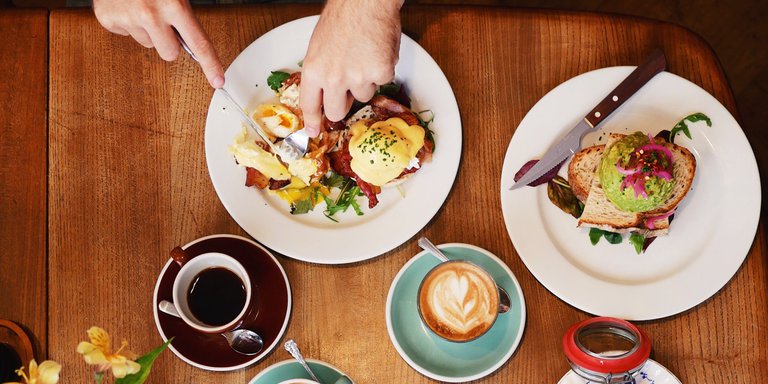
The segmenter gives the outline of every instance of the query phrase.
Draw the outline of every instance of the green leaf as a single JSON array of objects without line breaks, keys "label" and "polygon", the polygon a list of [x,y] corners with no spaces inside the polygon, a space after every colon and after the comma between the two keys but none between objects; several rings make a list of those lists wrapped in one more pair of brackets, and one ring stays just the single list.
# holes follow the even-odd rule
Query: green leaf
[{"label": "green leaf", "polygon": [[592,245],[596,245],[599,241],[603,235],[603,231],[597,228],[590,228],[589,235],[590,240]]},{"label": "green leaf", "polygon": [[692,137],[686,121],[694,123],[701,121],[706,121],[707,126],[711,127],[712,125],[711,119],[703,113],[695,113],[685,117],[678,122],[670,132],[669,136],[672,143],[677,133],[681,131],[690,139],[692,139]]},{"label": "green leaf", "polygon": [[95,372],[94,377],[95,383],[97,384],[101,384],[103,381],[104,376],[104,372],[102,371],[98,371],[100,372]]},{"label": "green leaf", "polygon": [[153,364],[156,359],[167,347],[173,339],[173,337],[166,342],[144,355],[138,358],[136,361],[141,367],[137,373],[125,376],[124,378],[116,379],[115,384],[143,384],[149,375]]},{"label": "green leaf", "polygon": [[604,238],[611,244],[618,244],[622,242],[623,238],[621,234],[616,233],[607,231],[603,231],[604,233]]},{"label": "green leaf", "polygon": [[571,215],[576,218],[580,217],[583,211],[583,205],[574,194],[567,180],[559,176],[557,176],[548,182],[547,190],[547,194],[551,202],[563,211]]},{"label": "green leaf", "polygon": [[267,84],[273,91],[277,92],[282,85],[282,83],[290,77],[290,74],[285,72],[279,71],[272,71],[270,75],[267,80]]},{"label": "green leaf", "polygon": [[633,245],[636,252],[638,254],[642,253],[644,244],[646,239],[645,238],[645,237],[641,235],[636,233],[632,233],[629,238],[629,242]]},{"label": "green leaf", "polygon": [[400,91],[401,85],[392,82],[387,84],[381,85],[376,92],[377,95],[382,95],[386,96],[390,98],[396,99]]},{"label": "green leaf", "polygon": [[329,170],[321,180],[321,184],[329,188],[342,188],[349,178],[343,176]]},{"label": "green leaf", "polygon": [[304,60],[303,59],[296,64],[301,68],[303,67]]},{"label": "green leaf", "polygon": [[314,206],[311,195],[306,198],[307,199],[297,201],[292,204],[290,213],[294,215],[305,214],[313,210]]}]

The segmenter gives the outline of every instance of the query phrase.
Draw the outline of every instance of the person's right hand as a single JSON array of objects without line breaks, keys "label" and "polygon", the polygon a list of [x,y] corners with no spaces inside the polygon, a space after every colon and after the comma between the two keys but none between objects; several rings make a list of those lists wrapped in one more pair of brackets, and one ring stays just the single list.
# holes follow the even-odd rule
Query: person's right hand
[{"label": "person's right hand", "polygon": [[172,61],[178,57],[181,48],[173,28],[175,28],[196,56],[205,75],[212,87],[219,88],[224,85],[224,74],[222,66],[213,46],[197,20],[194,16],[189,2],[185,0],[94,0],[94,10],[96,17],[102,26],[111,32],[125,36],[129,35],[146,48],[155,48],[162,59]]}]

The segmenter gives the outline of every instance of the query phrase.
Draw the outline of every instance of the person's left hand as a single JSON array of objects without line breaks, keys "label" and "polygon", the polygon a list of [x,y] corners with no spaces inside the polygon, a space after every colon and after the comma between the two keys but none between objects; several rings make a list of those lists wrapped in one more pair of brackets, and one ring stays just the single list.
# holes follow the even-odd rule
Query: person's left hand
[{"label": "person's left hand", "polygon": [[344,118],[348,112],[354,99],[365,102],[371,99],[378,86],[391,82],[394,78],[394,68],[398,60],[400,37],[401,32],[399,10],[404,0],[373,1],[369,0],[328,0],[311,38],[308,50],[303,63],[301,84],[300,105],[303,114],[305,127],[311,136],[318,135],[322,124],[323,113],[330,120],[335,122]]}]

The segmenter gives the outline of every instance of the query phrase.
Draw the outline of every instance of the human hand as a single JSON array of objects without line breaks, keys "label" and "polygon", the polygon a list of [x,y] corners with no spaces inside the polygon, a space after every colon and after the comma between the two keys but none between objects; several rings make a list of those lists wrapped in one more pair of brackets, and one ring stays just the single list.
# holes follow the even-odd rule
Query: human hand
[{"label": "human hand", "polygon": [[344,118],[348,112],[354,99],[365,102],[373,96],[378,85],[386,84],[394,79],[394,67],[398,60],[400,37],[401,32],[399,10],[404,0],[373,1],[369,0],[328,0],[311,38],[308,50],[303,63],[301,84],[300,103],[306,129],[311,136],[316,136],[319,132],[322,122],[323,112],[328,119],[335,122]]},{"label": "human hand", "polygon": [[213,46],[197,20],[194,16],[189,2],[185,0],[94,0],[94,12],[101,25],[111,32],[126,36],[130,35],[140,44],[148,48],[155,48],[161,58],[167,61],[173,61],[178,57],[180,50],[180,45],[173,29],[175,28],[195,54],[205,75],[212,87],[219,88],[224,85],[224,74],[222,66]]}]

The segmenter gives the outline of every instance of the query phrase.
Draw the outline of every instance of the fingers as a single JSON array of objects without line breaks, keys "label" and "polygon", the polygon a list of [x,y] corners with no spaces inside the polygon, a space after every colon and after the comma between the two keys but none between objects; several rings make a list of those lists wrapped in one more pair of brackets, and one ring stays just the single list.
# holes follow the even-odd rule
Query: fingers
[{"label": "fingers", "polygon": [[146,48],[152,48],[154,45],[148,33],[142,28],[132,28],[127,31],[138,43]]},{"label": "fingers", "polygon": [[370,100],[374,95],[377,87],[376,84],[370,83],[369,84],[356,87],[349,90],[354,98],[355,99],[362,102],[366,102]]},{"label": "fingers", "polygon": [[319,133],[322,121],[322,100],[323,98],[322,89],[311,81],[306,81],[302,79],[300,95],[300,106],[303,116],[305,128],[310,137],[316,137]]},{"label": "fingers", "polygon": [[328,119],[334,122],[342,120],[344,118],[350,107],[353,99],[346,89],[335,87],[323,88],[323,111]]},{"label": "fingers", "polygon": [[224,83],[224,73],[223,68],[212,44],[196,19],[191,12],[181,14],[178,23],[173,24],[176,29],[195,55],[205,75],[212,87],[217,88],[223,87]]},{"label": "fingers", "polygon": [[156,25],[149,28],[148,33],[155,48],[161,58],[166,61],[173,61],[178,57],[181,49],[175,33],[169,25]]},{"label": "fingers", "polygon": [[122,35],[130,35],[141,45],[148,48],[154,47],[161,58],[168,61],[175,60],[179,55],[181,48],[172,27],[176,28],[195,54],[210,84],[217,89],[224,85],[224,74],[222,66],[212,45],[202,28],[194,16],[191,8],[186,0],[94,0],[94,12],[101,25],[111,32]]}]

